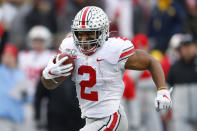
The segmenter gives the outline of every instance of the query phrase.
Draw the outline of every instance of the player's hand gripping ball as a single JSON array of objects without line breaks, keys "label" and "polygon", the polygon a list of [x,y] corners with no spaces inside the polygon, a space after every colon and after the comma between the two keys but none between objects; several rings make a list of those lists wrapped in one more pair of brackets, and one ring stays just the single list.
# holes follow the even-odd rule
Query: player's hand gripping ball
[{"label": "player's hand gripping ball", "polygon": [[[74,60],[71,55],[65,53],[61,53],[63,54],[57,55],[56,59],[54,59],[54,63],[58,62],[59,61],[63,58],[67,57],[67,59],[59,66],[69,65],[67,64],[72,64],[73,65],[73,69],[68,72],[65,73],[69,73],[72,74],[74,70]],[[71,75],[67,76],[63,76],[56,78],[58,81],[61,81],[69,77]]]}]

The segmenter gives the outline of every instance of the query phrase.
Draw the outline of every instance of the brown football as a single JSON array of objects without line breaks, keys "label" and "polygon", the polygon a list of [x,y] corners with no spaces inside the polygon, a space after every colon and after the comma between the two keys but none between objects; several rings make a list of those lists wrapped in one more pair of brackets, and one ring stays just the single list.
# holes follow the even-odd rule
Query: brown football
[{"label": "brown football", "polygon": [[[61,54],[56,58],[55,62],[58,61],[67,56],[69,58],[67,60],[62,63],[62,65],[64,65],[72,63],[73,64],[73,68],[70,72],[72,73],[74,70],[74,61],[72,57],[73,56],[68,55],[70,54],[63,53]],[[66,77],[62,76],[55,79],[58,81],[62,81],[71,76],[64,76]]]}]

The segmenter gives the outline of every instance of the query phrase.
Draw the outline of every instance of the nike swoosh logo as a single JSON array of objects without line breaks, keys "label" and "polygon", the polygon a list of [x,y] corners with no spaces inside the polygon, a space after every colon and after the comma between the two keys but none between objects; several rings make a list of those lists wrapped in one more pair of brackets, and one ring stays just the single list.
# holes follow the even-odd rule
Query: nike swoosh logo
[{"label": "nike swoosh logo", "polygon": [[103,59],[98,59],[98,57],[96,61],[98,62],[101,61],[105,60]]},{"label": "nike swoosh logo", "polygon": [[165,95],[162,96],[166,98],[169,100],[170,102],[170,99]]}]

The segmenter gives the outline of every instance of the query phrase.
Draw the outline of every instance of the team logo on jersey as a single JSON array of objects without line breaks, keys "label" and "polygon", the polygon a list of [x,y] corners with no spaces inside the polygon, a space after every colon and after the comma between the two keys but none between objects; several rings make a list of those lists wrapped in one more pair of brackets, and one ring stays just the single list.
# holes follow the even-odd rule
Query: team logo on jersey
[{"label": "team logo on jersey", "polygon": [[[60,53],[67,53],[65,54],[75,55],[77,51],[76,49],[65,49]],[[60,50],[61,50],[61,49],[60,48]]]},{"label": "team logo on jersey", "polygon": [[58,53],[60,53],[58,54],[65,53],[71,55],[73,59],[77,59],[77,55],[76,54],[77,50],[75,49],[65,49],[62,51],[61,52],[61,47]]}]

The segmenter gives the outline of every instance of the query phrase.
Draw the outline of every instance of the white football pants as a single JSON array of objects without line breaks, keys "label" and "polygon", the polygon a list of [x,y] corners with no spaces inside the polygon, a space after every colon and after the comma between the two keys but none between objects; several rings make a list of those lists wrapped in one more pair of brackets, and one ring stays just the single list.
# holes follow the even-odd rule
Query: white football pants
[{"label": "white football pants", "polygon": [[127,131],[128,126],[128,122],[126,116],[126,115],[122,106],[121,106],[118,111],[113,114],[110,116],[103,118],[98,119],[86,118],[86,125],[79,131]]}]

